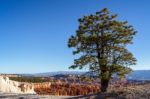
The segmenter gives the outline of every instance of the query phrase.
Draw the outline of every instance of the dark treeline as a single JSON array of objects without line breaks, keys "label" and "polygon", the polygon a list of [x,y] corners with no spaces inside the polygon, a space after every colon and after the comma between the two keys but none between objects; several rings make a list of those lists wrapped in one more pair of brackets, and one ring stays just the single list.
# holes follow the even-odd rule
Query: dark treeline
[{"label": "dark treeline", "polygon": [[49,82],[52,80],[48,78],[34,77],[9,77],[11,81],[12,80],[21,82],[25,82],[36,83]]}]

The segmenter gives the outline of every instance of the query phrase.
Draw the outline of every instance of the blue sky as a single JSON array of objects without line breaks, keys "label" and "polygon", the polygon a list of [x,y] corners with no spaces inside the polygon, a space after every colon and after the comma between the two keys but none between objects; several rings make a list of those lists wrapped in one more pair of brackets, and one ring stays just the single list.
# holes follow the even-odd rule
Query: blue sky
[{"label": "blue sky", "polygon": [[72,49],[67,48],[67,42],[70,35],[74,34],[76,29],[77,29],[78,25],[77,19],[83,16],[83,15],[87,15],[95,12],[100,10],[105,7],[109,8],[112,13],[116,13],[120,16],[118,18],[121,20],[128,20],[129,24],[133,25],[138,32],[134,39],[134,44],[131,46],[129,46],[130,51],[132,52],[137,59],[137,65],[132,67],[134,69],[150,69],[150,25],[149,26],[150,20],[150,11],[149,0],[0,0],[0,73],[34,73],[39,72],[60,71],[64,71],[68,70],[68,66],[69,66],[73,63],[73,59],[75,58],[72,54]]}]

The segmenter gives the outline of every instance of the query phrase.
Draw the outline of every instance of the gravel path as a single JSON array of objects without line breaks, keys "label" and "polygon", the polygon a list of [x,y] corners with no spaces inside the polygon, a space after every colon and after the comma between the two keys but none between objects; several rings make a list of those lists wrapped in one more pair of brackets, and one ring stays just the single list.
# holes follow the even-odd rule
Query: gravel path
[{"label": "gravel path", "polygon": [[29,94],[16,94],[4,93],[0,93],[0,99],[62,99],[73,98],[73,96],[57,96],[49,95],[45,95],[41,96],[43,95]]}]

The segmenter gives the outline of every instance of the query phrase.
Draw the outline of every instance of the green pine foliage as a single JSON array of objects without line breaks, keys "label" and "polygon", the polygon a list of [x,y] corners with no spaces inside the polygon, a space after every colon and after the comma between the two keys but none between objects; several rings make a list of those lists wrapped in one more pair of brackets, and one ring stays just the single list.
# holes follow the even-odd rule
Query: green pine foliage
[{"label": "green pine foliage", "polygon": [[76,34],[71,36],[68,41],[68,46],[69,48],[73,48],[75,49],[73,52],[74,55],[79,54],[80,56],[79,58],[74,60],[74,64],[68,68],[74,69],[78,68],[81,69],[88,66],[89,68],[89,72],[93,72],[97,74],[97,77],[101,79],[101,86],[105,88],[101,88],[101,91],[106,91],[108,84],[107,84],[113,74],[117,74],[119,77],[123,77],[128,73],[132,71],[130,67],[128,67],[136,64],[136,60],[133,56],[131,52],[127,49],[127,45],[132,44],[132,42],[133,38],[136,33],[136,32],[133,27],[134,26],[129,25],[127,21],[118,21],[117,19],[117,15],[115,14],[111,14],[106,7],[100,11],[95,13],[88,16],[84,16],[84,17],[79,19],[79,26],[77,30],[76,29]]}]

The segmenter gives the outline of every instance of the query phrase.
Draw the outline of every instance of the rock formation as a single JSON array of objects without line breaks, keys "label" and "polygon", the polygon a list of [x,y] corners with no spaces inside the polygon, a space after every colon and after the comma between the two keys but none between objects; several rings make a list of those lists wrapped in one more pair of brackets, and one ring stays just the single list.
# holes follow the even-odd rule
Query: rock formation
[{"label": "rock formation", "polygon": [[34,87],[35,86],[29,83],[26,83],[20,82],[9,80],[9,78],[8,77],[0,76],[0,92],[3,93],[23,93],[21,94],[26,93],[31,94],[35,94]]}]

